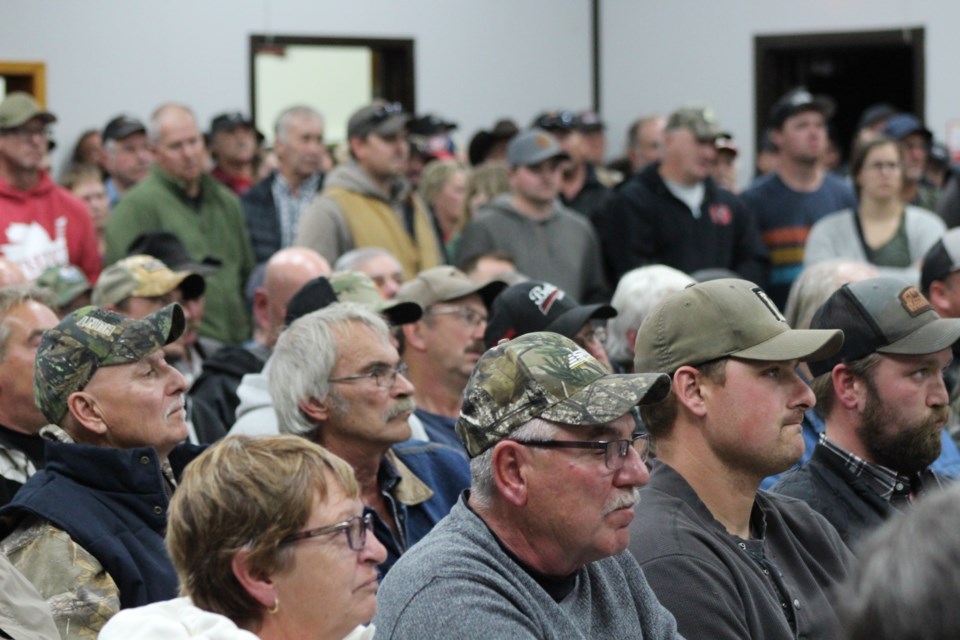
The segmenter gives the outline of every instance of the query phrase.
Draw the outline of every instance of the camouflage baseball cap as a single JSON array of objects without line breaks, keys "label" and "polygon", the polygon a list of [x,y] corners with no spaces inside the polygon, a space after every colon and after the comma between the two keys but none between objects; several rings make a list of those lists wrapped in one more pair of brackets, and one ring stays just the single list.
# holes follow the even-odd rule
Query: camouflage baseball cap
[{"label": "camouflage baseball cap", "polygon": [[47,268],[36,280],[36,284],[52,293],[58,307],[65,307],[75,300],[80,295],[91,290],[91,285],[82,271],[74,265],[56,265]]},{"label": "camouflage baseball cap", "polygon": [[115,305],[130,297],[157,297],[165,295],[178,288],[183,292],[184,299],[191,300],[200,297],[205,289],[205,281],[202,276],[186,271],[172,271],[162,262],[156,258],[146,255],[134,255],[120,260],[103,271],[94,287],[91,301],[94,305],[103,306]]},{"label": "camouflage baseball cap", "polygon": [[666,127],[668,130],[686,128],[692,131],[696,139],[700,141],[713,141],[724,134],[720,128],[715,113],[709,108],[681,108],[671,114],[668,119]]},{"label": "camouflage baseball cap", "polygon": [[570,339],[554,333],[536,332],[503,342],[485,353],[478,362],[466,386],[460,418],[455,427],[470,457],[475,457],[505,438],[534,417],[538,417],[567,425],[585,426],[608,423],[627,413],[636,405],[659,402],[669,393],[670,378],[662,374],[611,374],[603,365]]},{"label": "camouflage baseball cap", "polygon": [[423,313],[423,308],[415,302],[403,300],[384,300],[374,282],[369,276],[361,272],[349,271],[334,272],[328,277],[339,302],[352,302],[360,304],[385,316],[392,325],[408,324],[419,320]]},{"label": "camouflage baseball cap", "polygon": [[36,356],[34,380],[35,404],[50,422],[57,425],[67,411],[67,400],[71,393],[82,390],[91,379],[99,367],[134,363],[179,338],[186,326],[183,311],[179,305],[172,304],[137,321],[97,306],[84,307],[69,314],[55,327],[44,332]]}]

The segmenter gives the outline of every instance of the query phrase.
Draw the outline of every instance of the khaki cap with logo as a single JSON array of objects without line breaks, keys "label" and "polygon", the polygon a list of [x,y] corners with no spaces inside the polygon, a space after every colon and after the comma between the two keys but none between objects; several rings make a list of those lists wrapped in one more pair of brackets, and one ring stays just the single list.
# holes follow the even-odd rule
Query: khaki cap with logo
[{"label": "khaki cap with logo", "polygon": [[479,294],[488,310],[496,296],[508,286],[504,281],[493,280],[483,283],[478,283],[472,280],[462,271],[452,266],[439,266],[421,271],[416,277],[404,283],[398,291],[396,298],[400,300],[416,302],[425,310],[435,304],[459,299],[472,294]]},{"label": "khaki cap with logo", "polygon": [[104,270],[94,287],[91,301],[94,305],[103,306],[115,305],[130,297],[157,297],[165,295],[178,288],[182,289],[185,299],[194,299],[202,295],[205,289],[205,282],[202,276],[186,271],[172,271],[161,261],[151,256],[143,255],[135,255],[123,259]]},{"label": "khaki cap with logo", "polygon": [[637,405],[660,402],[670,390],[670,377],[660,374],[612,374],[598,361],[568,338],[550,332],[535,332],[502,343],[486,352],[478,362],[467,384],[460,416],[455,428],[471,458],[480,454],[508,436],[531,419],[538,417],[566,425],[585,426],[608,423],[624,415]]},{"label": "khaki cap with logo", "polygon": [[184,312],[178,304],[171,304],[156,312],[138,320],[95,306],[83,307],[66,316],[57,326],[44,332],[36,355],[34,379],[35,404],[51,423],[58,424],[67,410],[67,399],[71,394],[84,388],[100,367],[134,363],[179,338],[185,327]]},{"label": "khaki cap with logo", "polygon": [[634,370],[640,372],[663,372],[671,374],[683,365],[697,365],[725,357],[765,361],[812,360],[827,357],[839,350],[843,342],[843,333],[837,330],[792,330],[777,307],[762,289],[754,283],[738,279],[720,279],[691,285],[661,301],[646,318],[639,329],[635,346]]},{"label": "khaki cap with logo", "polygon": [[0,129],[6,129],[19,127],[34,118],[39,118],[46,124],[56,122],[57,118],[52,113],[42,110],[34,98],[30,94],[20,91],[16,91],[8,94],[0,104]]}]

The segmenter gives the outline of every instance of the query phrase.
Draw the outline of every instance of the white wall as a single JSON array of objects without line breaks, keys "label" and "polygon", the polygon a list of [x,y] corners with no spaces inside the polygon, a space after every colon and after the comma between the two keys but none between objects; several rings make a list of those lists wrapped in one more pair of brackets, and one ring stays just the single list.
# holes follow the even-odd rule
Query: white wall
[{"label": "white wall", "polygon": [[47,107],[61,118],[54,132],[59,144],[54,166],[86,127],[101,127],[116,113],[127,110],[145,119],[157,104],[171,99],[191,104],[205,129],[214,114],[229,109],[249,110],[248,37],[253,33],[324,36],[414,38],[418,106],[460,122],[458,134],[465,142],[478,127],[490,127],[498,116],[512,116],[524,126],[542,108],[562,106],[587,107],[591,98],[589,0],[1,0],[0,5],[0,61],[44,61],[47,65]]},{"label": "white wall", "polygon": [[638,115],[653,111],[668,112],[679,106],[705,104],[714,107],[723,128],[731,130],[747,152],[739,158],[741,177],[749,175],[753,161],[751,149],[754,138],[753,45],[754,36],[818,32],[861,31],[924,27],[926,40],[926,115],[926,122],[939,139],[944,139],[946,120],[960,117],[960,83],[957,79],[958,48],[956,31],[960,23],[960,3],[948,0],[674,0],[601,0],[602,55],[602,108],[611,125],[611,146],[618,151],[623,146],[625,130]]}]

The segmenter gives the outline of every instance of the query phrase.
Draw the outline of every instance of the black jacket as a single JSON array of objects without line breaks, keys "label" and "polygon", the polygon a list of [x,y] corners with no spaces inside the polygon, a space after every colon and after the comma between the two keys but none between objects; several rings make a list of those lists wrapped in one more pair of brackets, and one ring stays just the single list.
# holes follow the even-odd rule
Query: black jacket
[{"label": "black jacket", "polygon": [[244,374],[261,372],[265,363],[267,352],[257,353],[247,348],[228,346],[220,349],[210,358],[204,361],[203,370],[189,391],[191,418],[199,443],[212,443],[226,435],[236,420],[236,409],[239,404],[237,389]]},{"label": "black jacket", "polygon": [[[832,523],[848,546],[852,546],[862,537],[878,527],[898,510],[882,498],[861,478],[847,470],[840,459],[828,451],[822,444],[818,444],[808,462],[794,471],[784,475],[772,489],[776,493],[801,499]],[[921,475],[930,485],[938,486],[946,482],[929,470]]]},{"label": "black jacket", "polygon": [[743,278],[764,286],[769,266],[768,256],[754,218],[735,195],[719,187],[708,177],[705,181],[705,191],[700,218],[694,218],[688,206],[671,194],[658,172],[660,164],[653,164],[620,185],[609,199],[601,215],[594,217],[610,279],[614,283],[630,269],[651,264],[664,264],[688,273],[704,269],[719,268],[731,270]]}]

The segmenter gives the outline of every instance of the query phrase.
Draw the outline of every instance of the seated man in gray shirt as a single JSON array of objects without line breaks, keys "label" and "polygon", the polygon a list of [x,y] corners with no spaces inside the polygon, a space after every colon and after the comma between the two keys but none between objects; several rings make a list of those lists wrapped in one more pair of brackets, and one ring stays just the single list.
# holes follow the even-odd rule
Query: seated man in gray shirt
[{"label": "seated man in gray shirt", "polygon": [[647,481],[646,440],[635,435],[634,406],[663,399],[669,387],[665,375],[614,375],[573,341],[553,333],[531,333],[501,344],[483,354],[467,385],[461,415],[456,428],[471,459],[472,484],[445,519],[396,563],[378,591],[377,638],[557,638],[651,639],[677,637],[673,617],[658,603],[633,558],[625,552],[637,489]]}]

